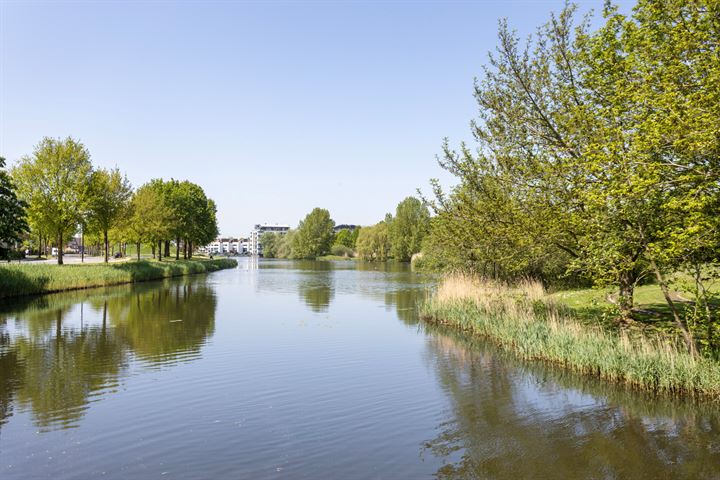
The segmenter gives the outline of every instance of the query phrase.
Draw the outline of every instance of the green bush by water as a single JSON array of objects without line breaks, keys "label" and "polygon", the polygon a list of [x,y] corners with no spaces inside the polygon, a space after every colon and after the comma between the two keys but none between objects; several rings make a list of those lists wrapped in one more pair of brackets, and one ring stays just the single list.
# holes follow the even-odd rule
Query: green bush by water
[{"label": "green bush by water", "polygon": [[139,282],[185,275],[209,272],[237,266],[237,261],[230,259],[217,259],[213,260],[194,260],[162,261],[146,260],[104,264],[80,264],[62,265],[40,264],[9,264],[0,266],[0,298],[45,293]]}]

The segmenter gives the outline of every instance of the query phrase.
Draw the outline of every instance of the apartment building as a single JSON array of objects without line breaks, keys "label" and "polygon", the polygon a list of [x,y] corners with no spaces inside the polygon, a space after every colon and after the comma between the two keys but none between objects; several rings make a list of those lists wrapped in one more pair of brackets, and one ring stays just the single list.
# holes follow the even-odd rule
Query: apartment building
[{"label": "apartment building", "polygon": [[271,232],[274,233],[284,234],[288,232],[290,228],[288,225],[270,224],[264,223],[266,224],[256,224],[250,235],[248,247],[248,253],[257,256],[262,255],[262,251],[261,236],[265,233]]}]

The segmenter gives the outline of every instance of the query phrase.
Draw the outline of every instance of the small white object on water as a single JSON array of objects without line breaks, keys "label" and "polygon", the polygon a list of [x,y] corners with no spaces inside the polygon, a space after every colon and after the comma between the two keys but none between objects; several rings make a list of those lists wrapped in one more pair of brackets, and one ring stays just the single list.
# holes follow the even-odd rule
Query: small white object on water
[{"label": "small white object on water", "polygon": [[170,323],[180,322],[184,321],[181,319],[178,319],[174,320],[170,320]]}]

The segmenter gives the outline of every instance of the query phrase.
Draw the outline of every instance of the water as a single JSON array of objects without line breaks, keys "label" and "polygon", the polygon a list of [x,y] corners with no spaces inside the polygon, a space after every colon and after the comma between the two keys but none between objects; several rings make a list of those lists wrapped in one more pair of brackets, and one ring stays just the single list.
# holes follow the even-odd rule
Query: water
[{"label": "water", "polygon": [[96,478],[247,479],[596,478],[720,478],[720,416],[717,406],[652,398],[534,364],[521,363],[484,342],[464,339],[452,331],[423,326],[417,319],[416,304],[434,279],[409,272],[406,267],[334,262],[243,261],[237,269],[167,281],[53,295],[0,304],[0,479],[81,479]]}]

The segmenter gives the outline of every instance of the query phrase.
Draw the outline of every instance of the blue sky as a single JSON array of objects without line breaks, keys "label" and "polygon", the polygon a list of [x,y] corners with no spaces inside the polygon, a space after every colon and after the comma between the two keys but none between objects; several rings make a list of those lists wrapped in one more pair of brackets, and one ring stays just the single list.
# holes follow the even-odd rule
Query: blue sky
[{"label": "blue sky", "polygon": [[[123,169],[135,187],[156,177],[188,179],[201,185],[218,204],[221,233],[242,236],[257,222],[295,224],[315,206],[327,207],[337,223],[369,224],[378,221],[403,198],[427,187],[430,177],[453,182],[435,163],[444,136],[454,143],[470,139],[469,122],[476,114],[471,85],[496,43],[497,20],[503,16],[524,36],[561,8],[563,1],[371,2],[141,2],[41,2],[0,0],[0,154],[12,162],[29,153],[43,136],[75,136],[89,148],[95,165]],[[581,11],[599,10],[603,0],[579,1]]]}]

